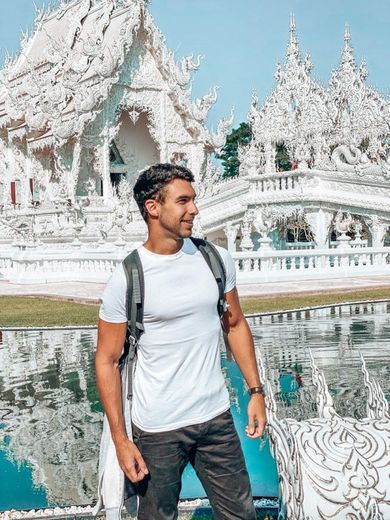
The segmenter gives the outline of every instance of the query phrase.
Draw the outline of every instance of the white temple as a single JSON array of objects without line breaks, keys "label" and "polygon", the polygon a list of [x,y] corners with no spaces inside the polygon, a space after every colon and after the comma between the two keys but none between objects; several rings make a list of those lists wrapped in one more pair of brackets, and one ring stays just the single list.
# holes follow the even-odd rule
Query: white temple
[{"label": "white temple", "polygon": [[[34,33],[22,43],[22,52],[7,64],[1,74],[0,111],[0,278],[22,282],[60,280],[105,280],[115,264],[144,239],[146,229],[131,194],[131,186],[140,169],[156,162],[174,162],[188,166],[196,176],[200,210],[196,233],[229,248],[235,258],[241,282],[296,276],[329,276],[388,271],[390,215],[390,167],[389,148],[390,102],[366,84],[366,65],[356,66],[347,27],[341,59],[326,88],[311,78],[311,58],[301,59],[293,18],[290,24],[290,35],[285,63],[276,67],[276,88],[261,107],[255,94],[248,118],[254,137],[250,144],[240,150],[240,175],[224,181],[211,156],[222,147],[234,118],[220,121],[216,134],[206,129],[207,114],[217,98],[216,89],[198,100],[191,99],[191,72],[199,67],[201,58],[185,57],[178,64],[153,22],[144,0],[62,0],[57,9],[38,13]],[[281,148],[288,157],[290,169],[282,172],[276,154]]]},{"label": "white temple", "polygon": [[[370,246],[382,246],[390,224],[390,164],[389,151],[390,103],[366,84],[367,71],[364,63],[359,67],[355,64],[348,26],[345,31],[344,46],[339,67],[333,71],[328,88],[322,86],[310,77],[312,66],[309,55],[302,61],[299,51],[294,22],[293,17],[290,26],[290,35],[285,63],[277,66],[275,77],[277,83],[275,89],[261,107],[255,94],[247,117],[254,136],[251,144],[240,151],[240,176],[229,184],[229,198],[234,198],[234,204],[226,204],[225,195],[208,198],[203,222],[206,229],[233,241],[234,229],[241,230],[241,250],[253,250],[250,234],[255,230],[265,239],[272,230],[292,229],[299,223],[302,230],[307,229],[317,247],[329,247],[333,231],[342,231],[343,224],[347,232],[354,230],[355,238],[361,238],[362,228]],[[287,153],[292,166],[290,171],[280,171],[275,160],[277,145],[282,145]],[[224,225],[218,226],[215,217],[217,213]],[[279,233],[275,238],[283,242],[287,238]]]},{"label": "white temple", "polygon": [[[217,98],[215,89],[201,99],[191,100],[191,72],[199,67],[200,56],[194,64],[192,57],[183,58],[177,65],[142,0],[101,1],[76,0],[62,3],[56,11],[39,12],[33,35],[23,43],[20,55],[8,63],[2,74],[2,87],[0,96],[1,158],[0,187],[0,206],[2,210],[2,239],[13,237],[19,228],[28,227],[33,236],[42,240],[54,238],[57,243],[73,232],[69,223],[69,215],[80,209],[89,228],[83,235],[98,234],[101,224],[113,219],[121,190],[120,181],[125,180],[131,185],[138,172],[146,166],[158,162],[179,162],[187,165],[199,179],[207,155],[223,146],[230,123],[224,120],[220,123],[217,134],[210,133],[204,125],[209,111]],[[133,235],[143,231],[133,227],[129,232]],[[128,224],[132,218],[128,215],[124,223]]]}]

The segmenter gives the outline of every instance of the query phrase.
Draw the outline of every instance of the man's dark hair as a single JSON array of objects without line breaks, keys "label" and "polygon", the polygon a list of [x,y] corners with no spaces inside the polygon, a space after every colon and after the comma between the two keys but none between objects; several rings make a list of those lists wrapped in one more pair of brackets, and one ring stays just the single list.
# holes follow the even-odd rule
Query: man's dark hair
[{"label": "man's dark hair", "polygon": [[133,191],[134,198],[145,221],[147,221],[147,212],[144,205],[146,200],[150,199],[154,199],[159,202],[164,202],[166,185],[176,179],[181,179],[190,182],[194,182],[194,175],[190,170],[182,166],[166,163],[160,163],[150,167],[141,172],[134,186]]}]

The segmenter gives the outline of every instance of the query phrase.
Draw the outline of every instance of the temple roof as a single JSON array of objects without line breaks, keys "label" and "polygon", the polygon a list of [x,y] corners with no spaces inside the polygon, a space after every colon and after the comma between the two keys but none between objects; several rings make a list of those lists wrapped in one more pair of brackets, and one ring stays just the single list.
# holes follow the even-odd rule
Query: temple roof
[{"label": "temple roof", "polygon": [[[191,101],[191,92],[188,86],[191,78],[191,71],[197,69],[200,63],[193,63],[192,57],[184,58],[177,65],[172,54],[167,48],[163,37],[157,28],[143,0],[75,0],[66,2],[62,0],[58,9],[38,12],[32,36],[23,42],[20,54],[7,64],[0,77],[2,85],[0,93],[0,127],[7,127],[26,122],[26,133],[36,130],[53,137],[61,143],[73,136],[81,136],[86,125],[94,119],[114,84],[118,82],[124,61],[141,32],[144,39],[144,44],[154,58],[160,73],[170,90],[170,96],[187,129],[204,136],[211,142],[219,137],[208,134],[203,125],[210,109],[217,99],[215,90],[195,102]],[[224,130],[227,125],[223,121],[219,129]]]},{"label": "temple roof", "polygon": [[[328,167],[327,158],[333,149],[340,145],[359,147],[368,147],[366,151],[370,159],[377,161],[387,156],[387,137],[390,132],[390,102],[366,83],[367,71],[365,61],[358,67],[354,56],[349,27],[345,28],[343,47],[339,66],[332,71],[328,88],[311,78],[312,63],[309,55],[302,59],[297,39],[295,20],[292,15],[290,22],[290,33],[284,65],[278,64],[275,76],[277,85],[261,107],[255,94],[248,116],[254,137],[252,143],[247,148],[247,154],[264,148],[264,143],[284,144],[292,159],[307,163],[315,156],[315,164],[319,167]],[[385,146],[381,143],[385,139]]]}]

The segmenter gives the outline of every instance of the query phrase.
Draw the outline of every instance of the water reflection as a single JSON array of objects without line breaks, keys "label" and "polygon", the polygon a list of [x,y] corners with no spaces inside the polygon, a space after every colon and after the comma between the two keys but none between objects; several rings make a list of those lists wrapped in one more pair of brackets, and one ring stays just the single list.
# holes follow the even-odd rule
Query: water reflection
[{"label": "water reflection", "polygon": [[96,331],[36,331],[32,332],[3,332],[3,346],[0,350],[0,418],[5,427],[1,430],[2,448],[11,459],[28,462],[33,467],[33,482],[36,487],[45,486],[49,503],[56,504],[82,504],[90,502],[96,487],[96,462],[100,436],[101,412],[94,384],[93,363],[93,347]]},{"label": "water reflection", "polygon": [[[49,504],[63,505],[91,503],[95,498],[97,462],[101,428],[101,410],[94,382],[93,360],[96,330],[84,330],[59,331],[4,331],[0,337],[0,450],[10,459],[20,463],[27,462],[32,468],[32,478],[36,488],[44,486]],[[279,403],[278,417],[308,418],[316,416],[315,392],[311,383],[308,348],[312,349],[318,367],[323,370],[334,398],[336,410],[343,415],[364,416],[366,398],[359,361],[359,352],[363,353],[371,376],[379,381],[388,399],[390,394],[390,350],[387,342],[390,337],[390,304],[347,306],[251,319],[251,325],[257,344],[260,348]],[[224,362],[235,417],[240,425],[245,421],[245,391],[236,368]],[[266,454],[260,454],[268,466],[262,468],[271,476],[265,484],[261,472],[254,477],[265,496],[276,490],[276,477]],[[254,473],[259,465],[259,448],[251,444],[248,464]],[[0,499],[0,510],[5,508]]]},{"label": "water reflection", "polygon": [[252,319],[251,327],[256,343],[259,347],[278,401],[278,417],[292,417],[300,420],[316,416],[315,388],[312,384],[308,348],[312,350],[315,361],[319,369],[324,371],[326,380],[334,400],[335,408],[340,415],[361,418],[366,416],[366,390],[363,384],[363,376],[359,359],[360,353],[364,355],[370,375],[379,382],[386,396],[390,401],[390,303],[343,306],[261,317]]}]

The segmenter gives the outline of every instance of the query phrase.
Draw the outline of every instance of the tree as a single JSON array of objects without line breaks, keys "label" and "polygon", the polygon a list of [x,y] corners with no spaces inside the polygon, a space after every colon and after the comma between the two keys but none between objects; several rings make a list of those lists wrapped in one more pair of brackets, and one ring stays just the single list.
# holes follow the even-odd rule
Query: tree
[{"label": "tree", "polygon": [[239,171],[238,148],[241,145],[248,145],[252,139],[252,132],[248,123],[242,122],[238,128],[233,129],[227,137],[226,142],[220,153],[215,156],[221,160],[224,169],[223,178],[233,177],[238,175]]},{"label": "tree", "polygon": [[276,153],[275,160],[277,171],[290,171],[292,166],[287,150],[286,145],[285,147],[284,143],[280,143],[276,145]]}]

